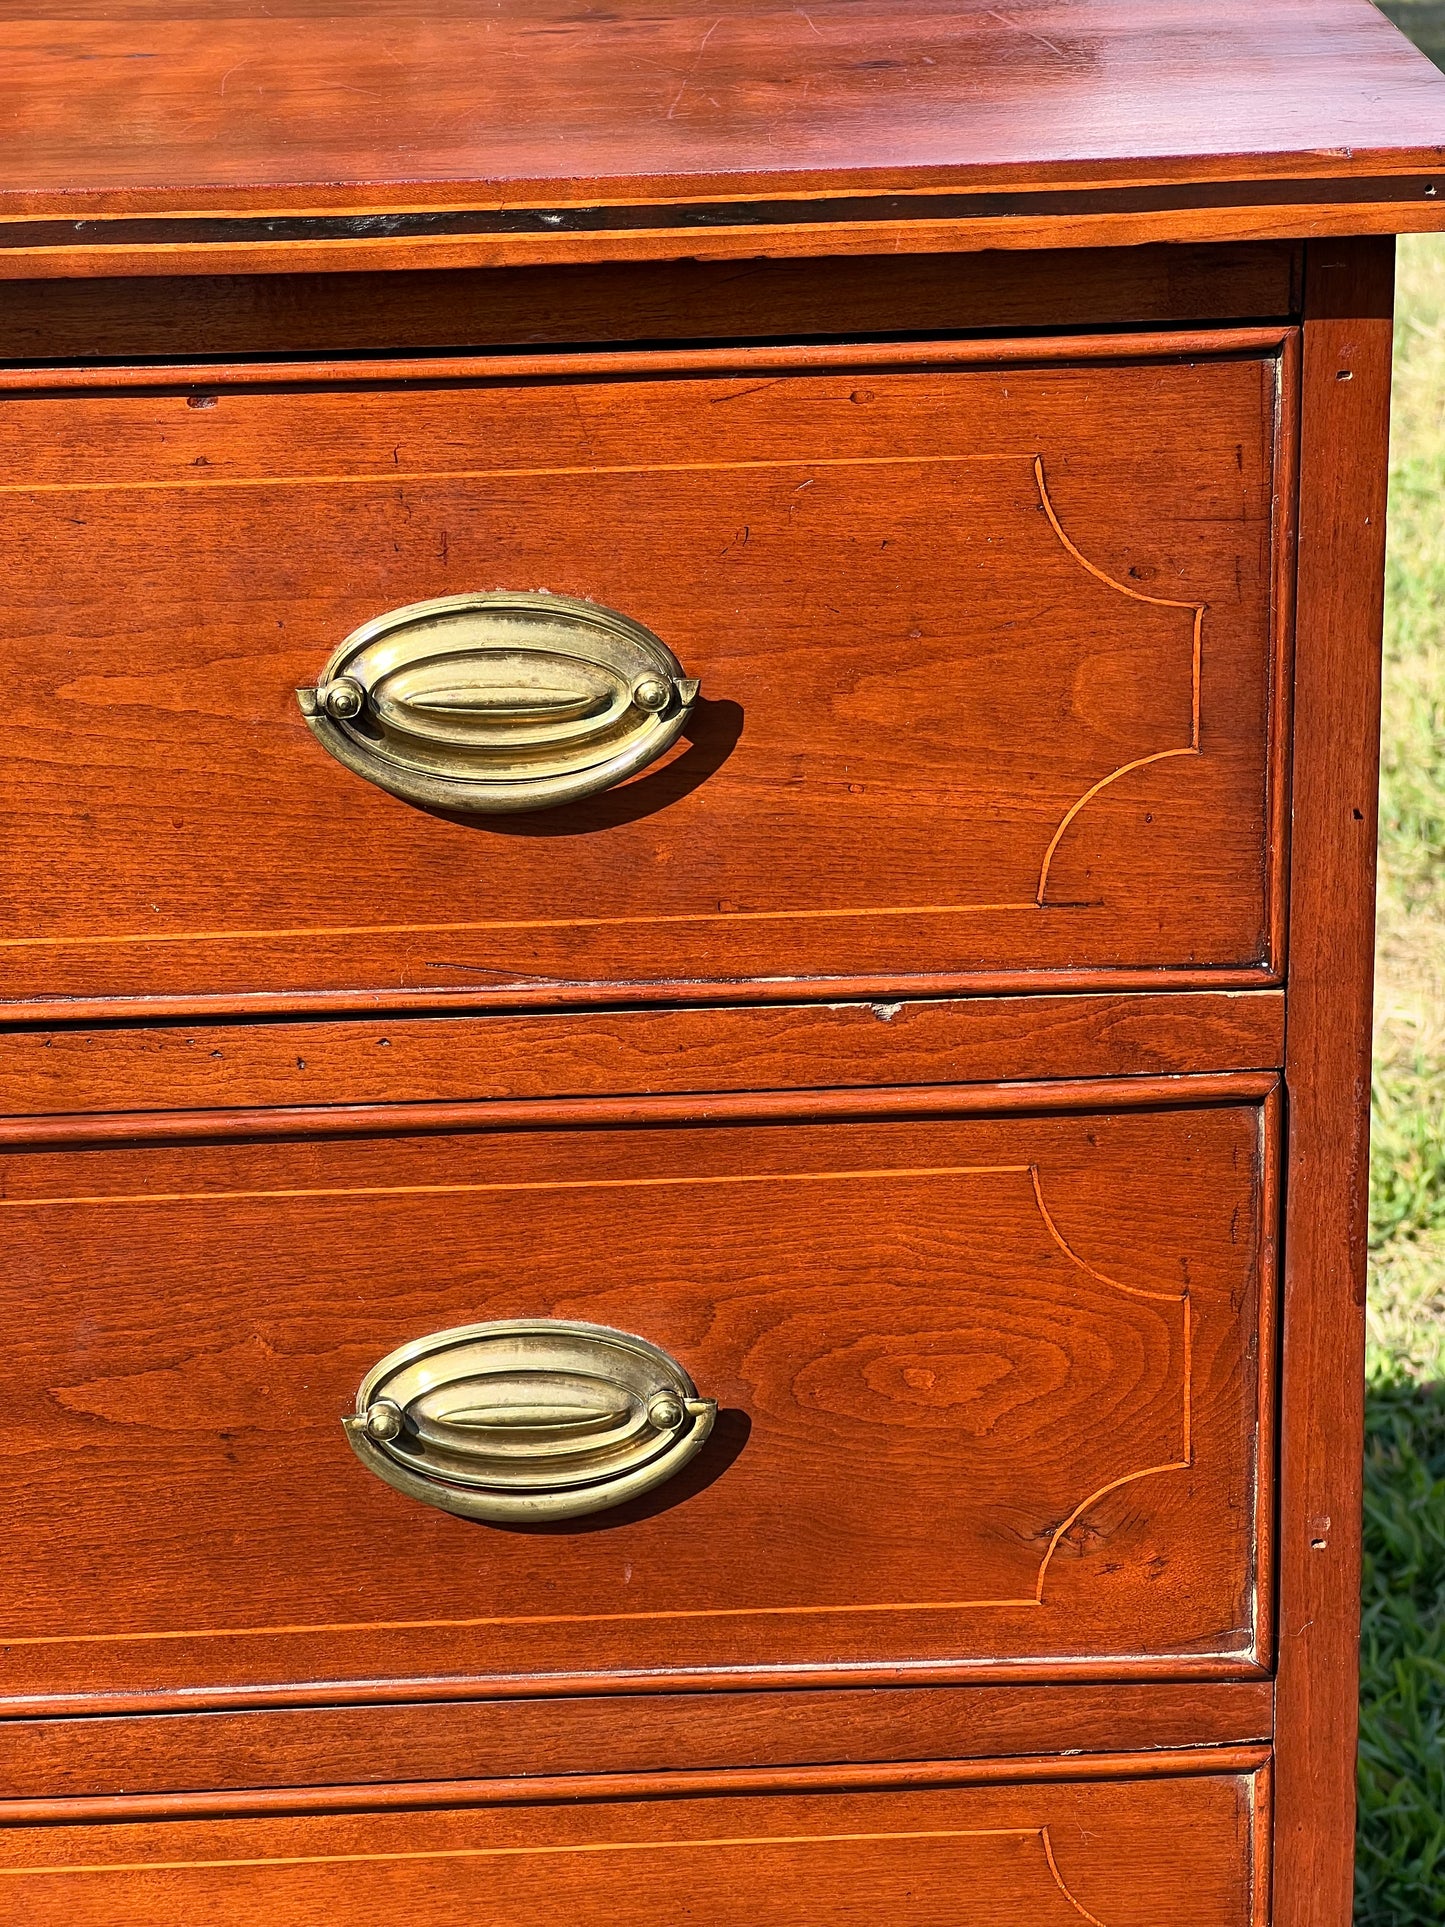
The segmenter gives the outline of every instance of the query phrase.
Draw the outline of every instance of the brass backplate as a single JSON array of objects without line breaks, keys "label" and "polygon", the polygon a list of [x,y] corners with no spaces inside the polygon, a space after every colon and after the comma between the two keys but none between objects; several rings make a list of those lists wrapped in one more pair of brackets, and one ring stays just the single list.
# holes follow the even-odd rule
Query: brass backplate
[{"label": "brass backplate", "polygon": [[428,1335],[391,1353],[368,1372],[358,1391],[355,1412],[342,1420],[348,1439],[364,1464],[394,1488],[444,1510],[477,1519],[513,1523],[580,1516],[609,1508],[658,1486],[695,1456],[711,1432],[717,1410],[676,1361],[644,1339],[606,1327],[554,1319],[475,1324]]},{"label": "brass backplate", "polygon": [[392,794],[415,803],[469,813],[513,812],[549,808],[607,789],[656,760],[679,736],[699,690],[667,645],[640,624],[602,605],[544,592],[456,595],[408,605],[363,624],[336,649],[316,686],[297,690],[299,704],[313,734],[336,760]]}]

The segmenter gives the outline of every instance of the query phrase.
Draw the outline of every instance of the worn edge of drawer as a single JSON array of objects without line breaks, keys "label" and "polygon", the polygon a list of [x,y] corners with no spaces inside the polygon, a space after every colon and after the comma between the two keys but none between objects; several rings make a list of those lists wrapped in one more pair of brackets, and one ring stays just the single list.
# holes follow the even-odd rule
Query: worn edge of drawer
[{"label": "worn edge of drawer", "polygon": [[1121,992],[1154,995],[1176,992],[1272,990],[1285,984],[1284,968],[1261,963],[1226,967],[1083,967],[1069,970],[985,971],[808,978],[567,982],[411,990],[358,989],[106,997],[23,998],[0,1003],[0,1024],[6,1026],[122,1024],[219,1019],[259,1021],[275,1018],[537,1010],[560,1015],[599,1008],[709,1008],[746,1004],[763,1006],[850,1001]]},{"label": "worn edge of drawer", "polygon": [[256,362],[243,359],[156,365],[0,368],[0,392],[114,391],[253,386],[274,389],[290,385],[369,386],[376,383],[554,379],[579,376],[628,376],[913,367],[1126,360],[1280,352],[1296,333],[1292,323],[1224,324],[1201,327],[1169,325],[1147,329],[977,338],[944,336],[924,341],[696,346],[688,344],[642,349],[607,347],[577,351],[480,351],[428,357],[381,355],[339,360],[304,356]]},{"label": "worn edge of drawer", "polygon": [[1265,1743],[1273,1738],[1273,1687],[1268,1681],[1118,1686],[960,1686],[717,1694],[702,1702],[690,1694],[541,1701],[494,1700],[216,1713],[189,1712],[0,1722],[0,1802],[35,1798],[154,1799],[204,1787],[218,1797],[267,1789],[380,1787],[463,1777],[472,1782],[583,1774],[605,1760],[611,1773],[842,1767],[859,1773],[905,1756],[979,1763],[981,1771],[1005,1773],[1030,1756],[1069,1758]]},{"label": "worn edge of drawer", "polygon": [[0,1149],[80,1148],[155,1142],[190,1142],[455,1133],[467,1131],[585,1128],[616,1126],[786,1120],[827,1122],[878,1117],[981,1116],[1045,1112],[1187,1107],[1262,1101],[1274,1095],[1281,1081],[1274,1070],[1194,1075],[753,1091],[633,1097],[601,1097],[485,1102],[296,1107],[237,1110],[50,1115],[0,1118]]},{"label": "worn edge of drawer", "polygon": [[1269,1745],[1249,1744],[1160,1750],[1126,1754],[1017,1756],[1000,1762],[911,1761],[852,1766],[741,1768],[638,1774],[616,1773],[460,1781],[408,1782],[379,1787],[285,1788],[221,1793],[200,1791],[154,1796],[35,1799],[0,1802],[0,1826],[229,1817],[438,1807],[477,1807],[688,1795],[802,1791],[860,1791],[927,1787],[1176,1778],[1266,1771],[1273,1755]]},{"label": "worn edge of drawer", "polygon": [[1260,242],[1221,247],[1161,244],[1120,255],[1074,250],[950,257],[919,255],[887,259],[887,295],[880,293],[877,256],[753,262],[744,288],[727,265],[692,262],[497,270],[396,270],[349,275],[138,278],[12,282],[0,315],[0,360],[7,364],[214,358],[238,360],[276,354],[427,353],[545,346],[863,337],[882,328],[919,335],[940,330],[1106,329],[1296,319],[1302,308],[1303,244]]},{"label": "worn edge of drawer", "polygon": [[668,1694],[693,1696],[700,1702],[717,1693],[753,1693],[998,1684],[1067,1686],[1106,1683],[1122,1687],[1273,1683],[1271,1667],[1248,1657],[1185,1659],[1169,1656],[1141,1660],[883,1661],[700,1668],[658,1674],[649,1672],[424,1675],[378,1681],[316,1680],[294,1683],[15,1695],[0,1697],[0,1721],[349,1708],[487,1700],[557,1701],[570,1698],[651,1700]]},{"label": "worn edge of drawer", "polygon": [[1284,1053],[1285,993],[1276,990],[870,1001],[832,1004],[730,1006],[711,1009],[613,1009],[581,1014],[510,1012],[406,1018],[318,1018],[268,1024],[179,1024],[116,1028],[0,1027],[0,1116],[43,1118],[191,1111],[260,1111],[602,1097],[654,1097],[773,1090],[1187,1075],[1280,1069]]}]

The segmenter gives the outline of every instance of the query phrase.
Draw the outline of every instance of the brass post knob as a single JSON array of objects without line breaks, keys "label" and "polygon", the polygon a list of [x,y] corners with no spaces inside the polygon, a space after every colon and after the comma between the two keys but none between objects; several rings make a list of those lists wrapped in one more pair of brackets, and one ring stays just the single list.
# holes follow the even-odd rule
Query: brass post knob
[{"label": "brass post knob", "polygon": [[650,1423],[660,1431],[673,1430],[682,1423],[686,1415],[686,1407],[672,1392],[664,1392],[656,1395],[649,1403],[647,1410]]},{"label": "brass post knob", "polygon": [[341,677],[316,690],[319,704],[329,716],[339,720],[348,720],[361,714],[366,705],[366,691],[362,685],[351,677]]},{"label": "brass post knob", "polygon": [[364,1415],[365,1430],[368,1437],[379,1442],[386,1442],[397,1437],[404,1428],[404,1415],[399,1407],[391,1400],[383,1399],[375,1402],[368,1407]]}]

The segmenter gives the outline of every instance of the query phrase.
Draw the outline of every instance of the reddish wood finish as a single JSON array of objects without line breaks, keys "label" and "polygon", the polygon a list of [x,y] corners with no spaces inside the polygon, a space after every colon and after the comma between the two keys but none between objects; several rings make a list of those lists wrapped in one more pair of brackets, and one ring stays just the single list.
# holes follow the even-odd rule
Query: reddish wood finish
[{"label": "reddish wood finish", "polygon": [[820,1091],[708,1092],[632,1098],[555,1098],[453,1103],[288,1107],[172,1112],[86,1113],[0,1118],[0,1144],[27,1149],[317,1139],[380,1138],[401,1134],[569,1127],[599,1128],[643,1124],[705,1124],[939,1116],[1019,1116],[1053,1112],[1203,1106],[1223,1101],[1273,1098],[1280,1082],[1273,1072],[1237,1072],[1220,1075],[968,1085],[863,1087]]},{"label": "reddish wood finish", "polygon": [[[230,1811],[240,1790],[317,1788],[322,1803],[326,1788],[367,1786],[378,1800],[429,1802],[416,1785],[464,1776],[470,1780],[585,1773],[604,1762],[610,1772],[699,1774],[729,1768],[816,1766],[836,1773],[842,1761],[872,1773],[898,1759],[991,1762],[997,1774],[1039,1778],[1049,1770],[1039,1760],[1055,1752],[1064,1778],[1111,1771],[1115,1752],[1208,1747],[1211,1760],[1221,1747],[1267,1741],[1272,1733],[1272,1685],[1259,1681],[1178,1684],[920,1687],[888,1690],[760,1691],[454,1702],[126,1717],[11,1719],[0,1724],[0,1800],[142,1799],[186,1789],[230,1789]],[[0,1807],[0,1821],[14,1817],[14,1805]]]},{"label": "reddish wood finish", "polygon": [[138,1029],[29,1029],[0,1033],[0,1113],[104,1113],[282,1106],[434,1105],[503,1100],[859,1086],[1181,1074],[1278,1067],[1283,1062],[1283,992],[1254,992],[969,999],[690,1010],[606,1010],[568,1017],[503,1013],[405,1022],[317,1021],[279,1025],[176,1025]]},{"label": "reddish wood finish", "polygon": [[[538,1927],[631,1918],[869,1927],[1346,1927],[1350,1910],[1370,928],[1391,257],[1370,235],[1445,226],[1445,81],[1363,0],[1032,0],[969,11],[938,0],[596,11],[539,0],[40,0],[0,21],[0,365],[0,425],[7,569],[0,968],[0,1223],[5,1229],[7,1531],[0,1554],[0,1915],[86,1926],[342,1927],[394,1918]],[[693,731],[671,761],[593,805],[487,827],[422,815],[327,762],[291,694],[363,618],[458,589],[544,586],[612,603],[657,629],[704,681]],[[337,1425],[364,1369],[401,1340],[475,1318],[551,1312],[635,1328],[677,1353],[724,1408],[707,1453],[647,1501],[567,1527],[505,1534],[404,1500],[351,1458]]]},{"label": "reddish wood finish", "polygon": [[[47,1318],[30,1325],[17,1299],[10,1442],[31,1442],[12,1520],[17,1550],[43,1525],[51,1557],[9,1593],[6,1696],[226,1688],[332,1677],[340,1700],[388,1678],[690,1675],[928,1663],[963,1675],[1003,1663],[1245,1673],[1269,1652],[1267,1416],[1272,1301],[1270,1134],[1257,1104],[1197,1109],[981,1119],[591,1131],[20,1153],[3,1160],[3,1205],[22,1299],[41,1293]],[[639,1332],[673,1352],[723,1407],[713,1445],[658,1496],[576,1527],[517,1534],[480,1527],[402,1499],[351,1459],[338,1428],[365,1367],[407,1338],[473,1320],[531,1314],[579,1317]],[[98,1559],[98,1548],[124,1538],[125,1564]],[[86,1506],[66,1504],[83,1463]]]},{"label": "reddish wood finish", "polygon": [[649,1798],[636,1782],[611,1799],[594,1783],[580,1802],[552,1783],[550,1804],[68,1826],[0,1829],[0,1887],[24,1919],[41,1925],[103,1919],[109,1927],[152,1927],[156,1919],[205,1919],[219,1927],[252,1927],[260,1908],[276,1927],[369,1927],[378,1919],[437,1909],[520,1927],[551,1927],[559,1916],[592,1922],[629,1916],[644,1901],[663,1918],[712,1920],[740,1914],[758,1927],[842,1927],[842,1923],[902,1917],[925,1927],[957,1927],[961,1890],[978,1927],[1077,1927],[1081,1916],[1099,1927],[1153,1927],[1163,1917],[1187,1927],[1255,1927],[1255,1817],[1268,1798],[1265,1773],[1231,1760],[1214,1774],[1063,1784],[740,1793]]},{"label": "reddish wood finish", "polygon": [[[733,3],[673,6],[648,17],[594,15],[543,0],[484,14],[446,0],[390,0],[332,16],[305,0],[138,0],[117,20],[99,0],[53,0],[0,33],[0,52],[18,105],[0,149],[0,211],[25,216],[6,236],[12,274],[241,269],[300,254],[299,267],[603,257],[620,252],[846,251],[1232,238],[1440,220],[1427,188],[1445,139],[1445,83],[1364,0],[1295,0],[1267,9],[1242,0],[1020,0],[1012,10],[961,10],[943,0],[883,0],[813,13]],[[263,227],[228,244],[195,217],[246,210],[394,217],[381,236],[351,221],[321,240]],[[1055,200],[911,219],[908,197],[927,189],[969,198],[1001,189]],[[432,209],[475,211],[471,238],[427,229],[411,241],[395,239],[395,217]],[[189,216],[118,234],[112,216]],[[858,195],[896,197],[879,211],[857,203]],[[688,203],[718,209],[687,226]],[[650,234],[634,224],[661,217],[672,227]]]},{"label": "reddish wood finish", "polygon": [[860,1088],[846,1090],[709,1093],[631,1098],[496,1100],[483,1103],[255,1108],[242,1110],[51,1115],[0,1119],[0,1144],[20,1148],[86,1148],[123,1145],[368,1138],[392,1135],[580,1126],[604,1129],[621,1125],[865,1119],[881,1117],[1034,1115],[1043,1112],[1197,1106],[1229,1099],[1271,1098],[1279,1088],[1275,1073],[1231,1073],[1220,1076],[1134,1078],[1118,1084],[1098,1081]]},{"label": "reddish wood finish", "polygon": [[1359,1593],[1365,1267],[1368,1198],[1369,1090],[1382,583],[1392,327],[1393,245],[1363,242],[1311,251],[1308,268],[1301,468],[1291,930],[1292,980],[1288,1015],[1289,1167],[1283,1338],[1279,1704],[1279,1801],[1275,1854],[1275,1927],[1310,1927],[1349,1920],[1352,1888]]},{"label": "reddish wood finish", "polygon": [[[853,372],[988,365],[1033,366],[1165,356],[1175,359],[1217,355],[1284,354],[1297,340],[1297,329],[1272,323],[1257,327],[1233,326],[1228,331],[1175,328],[1152,334],[1078,333],[1024,340],[1013,338],[958,340],[702,345],[611,349],[602,359],[595,350],[416,356],[367,359],[364,376],[369,385],[437,384],[694,374],[735,376],[829,370]],[[329,362],[274,363],[178,362],[159,374],[153,365],[0,370],[0,392],[33,398],[67,392],[173,394],[182,389],[190,407],[219,405],[219,391],[257,389],[272,393],[356,383],[356,364],[350,358]],[[119,490],[135,483],[128,475],[114,484]],[[278,488],[297,478],[275,478]]]},{"label": "reddish wood finish", "polygon": [[[1268,982],[1272,917],[1270,691],[1277,666],[1278,434],[1291,433],[1276,354],[1225,333],[1179,360],[1164,337],[1111,364],[681,379],[607,378],[542,384],[345,385],[328,369],[318,392],[221,390],[210,407],[176,392],[38,395],[3,404],[12,439],[0,482],[26,569],[12,587],[5,648],[13,717],[5,778],[16,828],[0,983],[12,1000],[322,994],[612,995],[619,984],[690,1001],[701,983],[827,989],[860,977],[961,984],[989,973],[1131,971],[1148,983],[1232,969]],[[292,695],[354,625],[390,606],[462,588],[546,586],[618,606],[658,631],[704,683],[684,753],[607,796],[535,818],[447,821],[401,804],[336,765],[310,740]],[[939,366],[975,354],[939,345]]]},{"label": "reddish wood finish", "polygon": [[800,1767],[526,1777],[521,1779],[444,1781],[251,1790],[0,1802],[0,1826],[57,1822],[61,1824],[168,1819],[352,1813],[468,1807],[529,1806],[552,1801],[780,1791],[872,1791],[915,1787],[1027,1785],[1169,1778],[1267,1769],[1271,1756],[1268,1746],[1246,1745],[1076,1757],[1055,1754],[966,1761],[892,1761],[879,1765]]},{"label": "reddish wood finish", "polygon": [[1365,182],[1329,177],[1284,184],[1229,181],[1185,188],[1103,188],[1025,193],[970,192],[925,198],[920,194],[777,203],[770,199],[734,207],[671,205],[592,217],[563,208],[528,209],[515,233],[508,213],[229,219],[124,220],[105,216],[83,220],[0,222],[0,282],[78,279],[304,276],[556,269],[597,264],[645,265],[686,260],[751,268],[760,258],[888,260],[914,255],[1025,250],[1114,250],[1175,242],[1249,244],[1259,240],[1440,230],[1439,168],[1427,173],[1388,173]]},{"label": "reddish wood finish", "polygon": [[1299,312],[1300,247],[1263,241],[1231,248],[1140,246],[1112,255],[1081,251],[728,263],[687,262],[510,271],[402,272],[10,283],[0,306],[0,359],[140,357],[440,349],[552,343],[939,333],[965,328],[1048,329],[1291,317]]},{"label": "reddish wood finish", "polygon": [[[655,985],[628,983],[569,987],[565,1004],[559,1005],[556,987],[539,985],[457,991],[292,992],[174,997],[29,999],[4,1011],[0,1036],[55,1027],[82,1028],[100,1023],[148,1026],[183,1021],[255,1022],[352,1015],[436,1016],[460,1012],[473,1015],[538,1011],[569,1017],[598,1010],[659,1009]],[[1039,971],[972,973],[963,983],[946,975],[910,977],[904,985],[891,978],[854,977],[818,985],[760,980],[746,984],[746,1006],[796,1006],[804,994],[830,1008],[836,1003],[958,1000],[963,997],[1156,992],[1171,995],[1204,988],[1230,995],[1259,993],[1273,978],[1256,967],[1239,970],[1172,969],[1167,976],[1137,970]],[[693,985],[686,1009],[735,1008],[742,993],[737,985],[718,982]]]}]

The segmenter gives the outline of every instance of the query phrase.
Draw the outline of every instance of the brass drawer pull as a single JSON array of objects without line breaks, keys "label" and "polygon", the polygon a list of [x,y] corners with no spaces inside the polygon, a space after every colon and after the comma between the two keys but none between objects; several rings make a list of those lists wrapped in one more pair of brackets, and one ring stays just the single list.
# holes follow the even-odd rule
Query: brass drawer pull
[{"label": "brass drawer pull", "polygon": [[335,651],[316,687],[296,691],[308,727],[326,750],[351,770],[406,801],[466,813],[508,812],[553,807],[607,789],[656,760],[679,736],[699,692],[671,651],[649,630],[614,610],[561,595],[500,592],[449,597],[408,605],[363,624]]},{"label": "brass drawer pull", "polygon": [[464,1517],[514,1523],[575,1517],[613,1507],[659,1486],[695,1456],[713,1429],[717,1402],[702,1398],[681,1365],[644,1339],[603,1326],[544,1319],[477,1324],[435,1333],[391,1352],[367,1373],[358,1391],[355,1412],[342,1420],[348,1439],[364,1465],[400,1492]]}]

